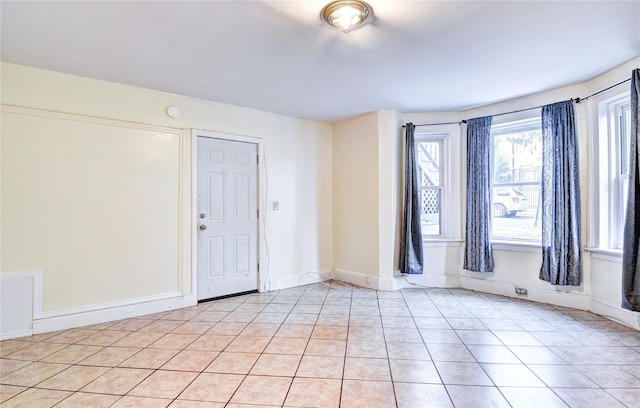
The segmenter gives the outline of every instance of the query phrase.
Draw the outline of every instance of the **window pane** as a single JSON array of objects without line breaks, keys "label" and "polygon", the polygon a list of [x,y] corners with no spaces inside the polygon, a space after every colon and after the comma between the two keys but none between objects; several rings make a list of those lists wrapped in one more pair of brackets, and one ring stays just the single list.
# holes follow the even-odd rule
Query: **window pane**
[{"label": "window pane", "polygon": [[629,172],[630,146],[631,112],[630,105],[628,103],[618,107],[618,126],[616,134],[618,153],[617,161],[619,164],[617,178],[613,195],[613,203],[612,205],[614,213],[612,217],[612,230],[613,242],[609,245],[617,249],[622,249],[623,243],[624,224],[627,202]]},{"label": "window pane", "polygon": [[419,177],[419,184],[423,186],[440,186],[440,149],[441,141],[428,141],[426,142],[421,142],[417,143],[418,155],[417,154],[420,172]]},{"label": "window pane", "polygon": [[629,157],[630,134],[631,120],[631,113],[630,104],[620,107],[619,122],[619,144],[620,166],[619,171],[621,175],[627,175],[629,171],[628,165]]},{"label": "window pane", "polygon": [[421,190],[421,200],[422,206],[421,219],[422,235],[441,235],[440,226],[441,191],[439,187],[423,187]]},{"label": "window pane", "polygon": [[542,160],[542,150],[541,131],[539,126],[532,131],[529,120],[520,132],[516,123],[510,125],[512,131],[508,133],[502,132],[493,136],[493,173],[492,184],[493,188],[492,199],[493,218],[492,223],[492,238],[534,241],[541,241],[541,203],[540,191]]},{"label": "window pane", "polygon": [[418,170],[418,181],[420,193],[422,234],[425,235],[441,235],[441,219],[440,214],[442,195],[441,175],[442,169],[441,156],[442,142],[441,138],[436,140],[423,140],[416,143]]}]

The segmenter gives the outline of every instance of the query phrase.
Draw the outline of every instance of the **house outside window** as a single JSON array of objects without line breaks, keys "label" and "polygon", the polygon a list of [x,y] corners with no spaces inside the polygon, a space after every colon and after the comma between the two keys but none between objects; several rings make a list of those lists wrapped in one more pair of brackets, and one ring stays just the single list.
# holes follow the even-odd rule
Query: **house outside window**
[{"label": "house outside window", "polygon": [[491,130],[492,229],[491,234],[492,240],[503,241],[541,242],[541,197],[542,149],[541,119],[539,113],[532,117],[529,112],[528,117],[508,116],[501,118],[495,118]]}]

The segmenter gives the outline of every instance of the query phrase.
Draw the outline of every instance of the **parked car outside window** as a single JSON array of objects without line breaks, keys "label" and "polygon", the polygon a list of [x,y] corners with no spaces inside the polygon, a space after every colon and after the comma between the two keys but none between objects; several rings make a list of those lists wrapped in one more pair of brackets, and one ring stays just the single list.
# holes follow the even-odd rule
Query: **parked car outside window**
[{"label": "parked car outside window", "polygon": [[497,187],[493,189],[493,213],[494,217],[512,217],[516,216],[518,212],[526,211],[528,208],[528,200],[525,194],[513,188],[501,187]]}]

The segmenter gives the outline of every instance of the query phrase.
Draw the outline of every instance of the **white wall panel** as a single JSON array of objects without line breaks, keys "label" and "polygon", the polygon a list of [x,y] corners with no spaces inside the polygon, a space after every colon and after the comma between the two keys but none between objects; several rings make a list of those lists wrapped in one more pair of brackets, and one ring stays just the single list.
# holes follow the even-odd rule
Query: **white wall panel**
[{"label": "white wall panel", "polygon": [[181,145],[182,131],[148,127],[116,121],[92,119],[62,114],[44,114],[40,111],[3,108],[2,116],[2,271],[43,270],[43,311],[52,310],[178,291],[181,263],[179,256]]}]

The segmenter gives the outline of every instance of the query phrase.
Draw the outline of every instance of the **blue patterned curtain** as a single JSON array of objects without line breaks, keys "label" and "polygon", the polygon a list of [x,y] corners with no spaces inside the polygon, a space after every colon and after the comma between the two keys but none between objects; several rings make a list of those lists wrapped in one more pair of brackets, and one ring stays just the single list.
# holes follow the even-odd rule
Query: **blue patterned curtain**
[{"label": "blue patterned curtain", "polygon": [[420,216],[421,212],[420,207],[420,196],[418,188],[416,155],[415,144],[415,127],[411,122],[405,125],[406,131],[405,156],[405,189],[403,219],[403,227],[401,251],[400,269],[401,273],[412,274],[423,274],[423,255],[422,236]]},{"label": "blue patterned curtain", "polygon": [[622,308],[634,311],[640,311],[640,255],[640,126],[639,122],[640,110],[640,69],[636,69],[632,72],[631,87],[631,117],[630,140],[629,181],[627,207],[624,232],[622,284]]},{"label": "blue patterned curtain", "polygon": [[479,272],[492,272],[494,267],[491,243],[489,237],[491,214],[490,147],[490,133],[492,116],[467,120],[467,194],[464,269]]},{"label": "blue patterned curtain", "polygon": [[573,101],[565,101],[542,107],[542,130],[543,158],[542,181],[542,266],[539,278],[554,285],[567,286],[565,285],[579,286],[581,278],[581,243],[578,153],[573,105]]}]

